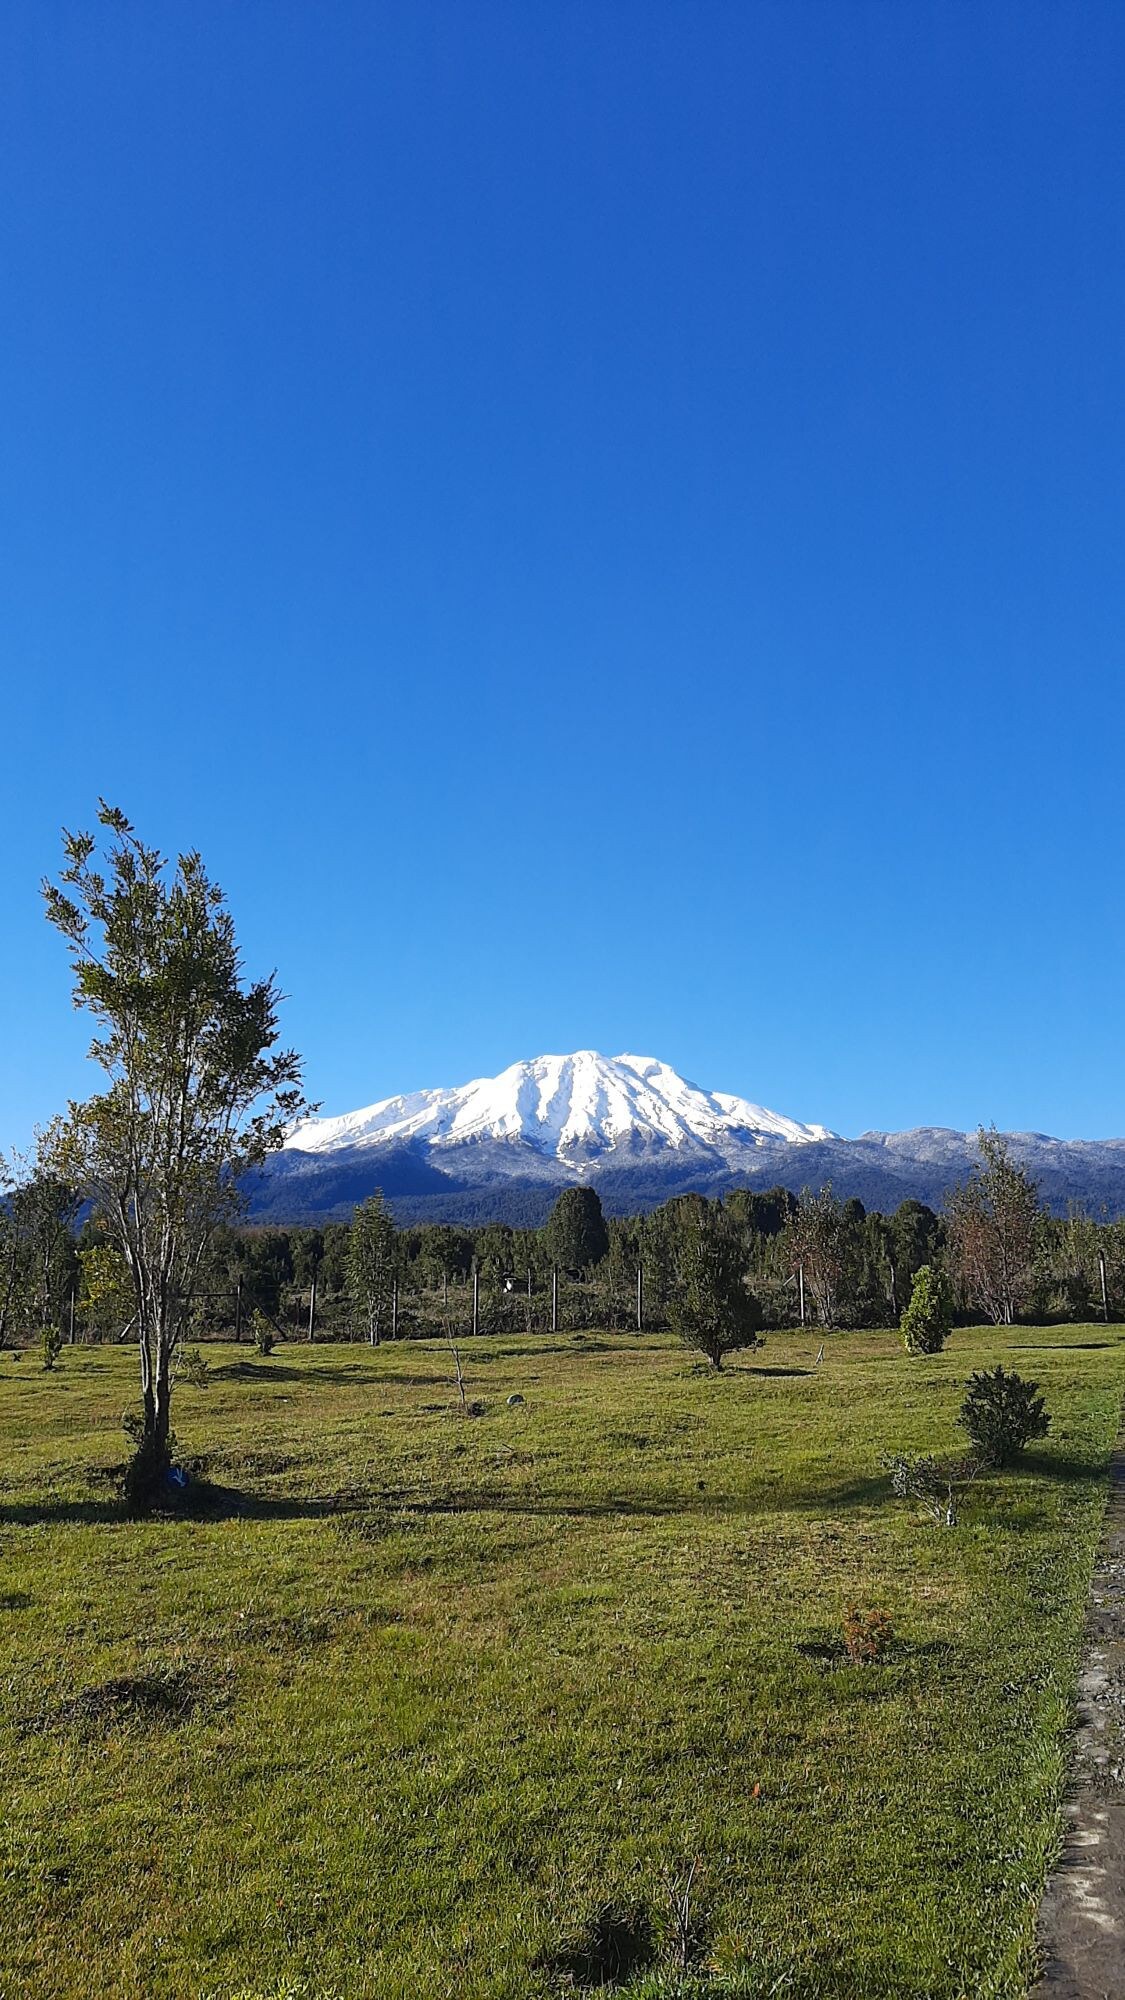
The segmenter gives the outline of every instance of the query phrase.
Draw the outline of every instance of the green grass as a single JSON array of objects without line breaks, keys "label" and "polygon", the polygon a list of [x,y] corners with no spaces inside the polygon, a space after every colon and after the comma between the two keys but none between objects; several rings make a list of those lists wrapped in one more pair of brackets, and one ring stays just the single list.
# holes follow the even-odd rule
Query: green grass
[{"label": "green grass", "polygon": [[[502,1339],[464,1347],[467,1393],[487,1406],[476,1419],[459,1415],[449,1354],[438,1346],[284,1348],[268,1360],[218,1346],[209,1387],[176,1391],[181,1444],[243,1502],[206,1518],[126,1522],[113,1501],[136,1365],[130,1352],[69,1348],[52,1375],[32,1355],[0,1361],[0,1997],[314,1997],[515,2000],[565,1991],[550,1959],[604,1903],[666,1911],[663,1877],[700,1862],[695,1903],[706,1933],[696,1985],[637,1975],[622,1991],[951,2000],[1023,1995],[1032,1965],[1035,1908],[1053,1843],[1081,1624],[1125,1380],[1125,1340],[1116,1328],[959,1332],[943,1356],[910,1361],[892,1334],[831,1336],[815,1373],[816,1338],[782,1335],[715,1378],[663,1338]],[[969,1371],[999,1359],[1041,1379],[1054,1420],[1049,1440],[1020,1470],[981,1483],[954,1532],[887,1498],[881,1449],[960,1449],[955,1416]],[[883,1664],[851,1668],[837,1651],[841,1616],[849,1600],[890,1611],[898,1638]]]}]

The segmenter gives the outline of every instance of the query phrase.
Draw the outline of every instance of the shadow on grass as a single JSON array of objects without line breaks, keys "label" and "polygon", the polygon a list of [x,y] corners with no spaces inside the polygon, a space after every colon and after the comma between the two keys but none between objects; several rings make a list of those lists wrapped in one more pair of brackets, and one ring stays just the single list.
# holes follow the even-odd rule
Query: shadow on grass
[{"label": "shadow on grass", "polygon": [[125,1524],[140,1525],[146,1522],[164,1524],[178,1520],[204,1522],[235,1518],[303,1519],[324,1517],[344,1512],[366,1503],[350,1499],[343,1501],[337,1496],[276,1496],[246,1492],[198,1481],[178,1503],[158,1507],[145,1514],[131,1514],[121,1496],[101,1499],[49,1498],[0,1502],[0,1524],[13,1526]]},{"label": "shadow on grass", "polygon": [[892,1497],[888,1474],[878,1474],[866,1478],[840,1482],[833,1485],[817,1485],[804,1492],[794,1492],[787,1488],[775,1501],[784,1510],[807,1512],[821,1512],[827,1515],[851,1508],[873,1509],[887,1502]]},{"label": "shadow on grass", "polygon": [[[295,1520],[336,1519],[363,1514],[373,1508],[389,1508],[404,1521],[478,1514],[601,1520],[620,1518],[744,1517],[773,1512],[821,1513],[828,1519],[850,1508],[873,1511],[889,1498],[889,1486],[885,1476],[796,1493],[789,1489],[739,1497],[698,1491],[674,1496],[610,1494],[594,1499],[568,1494],[530,1494],[496,1490],[408,1498],[383,1492],[349,1491],[313,1495],[271,1494],[197,1481],[180,1500],[143,1516],[131,1515],[120,1498],[47,1498],[0,1501],[0,1526],[85,1525],[150,1521]],[[1076,1471],[1070,1476],[1087,1477],[1099,1467]]]},{"label": "shadow on grass", "polygon": [[212,1369],[209,1378],[215,1382],[231,1380],[302,1382],[309,1381],[325,1381],[335,1383],[358,1380],[372,1380],[366,1371],[353,1364],[333,1368],[311,1364],[306,1367],[296,1367],[264,1358],[260,1361],[237,1360]]},{"label": "shadow on grass", "polygon": [[994,1476],[999,1477],[1018,1475],[1067,1481],[1088,1481],[1103,1478],[1108,1471],[1108,1460],[1103,1458],[1082,1458],[1046,1451],[1025,1451],[1008,1466],[998,1471]]},{"label": "shadow on grass", "polygon": [[326,1382],[334,1385],[361,1383],[376,1391],[388,1385],[455,1388],[452,1372],[445,1373],[373,1370],[354,1364],[332,1367],[314,1364],[299,1367],[263,1358],[260,1362],[236,1361],[211,1370],[210,1381],[238,1381],[300,1383]]},{"label": "shadow on grass", "polygon": [[1084,1342],[1062,1341],[1027,1341],[1014,1344],[1014,1351],[1026,1351],[1039,1350],[1057,1352],[1081,1352],[1102,1350],[1118,1346],[1121,1343],[1108,1340],[1097,1340]]},{"label": "shadow on grass", "polygon": [[744,1372],[755,1376],[788,1378],[793,1377],[809,1377],[816,1371],[810,1368],[783,1366],[770,1366],[748,1365],[736,1372]]}]

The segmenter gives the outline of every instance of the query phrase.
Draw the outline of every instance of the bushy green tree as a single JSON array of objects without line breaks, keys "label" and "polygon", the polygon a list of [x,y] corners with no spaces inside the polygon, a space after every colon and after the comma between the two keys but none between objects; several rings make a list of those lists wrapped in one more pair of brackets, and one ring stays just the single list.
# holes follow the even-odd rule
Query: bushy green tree
[{"label": "bushy green tree", "polygon": [[1004,1466],[1025,1449],[1028,1443],[1047,1434],[1050,1423],[1037,1382],[1026,1380],[1013,1370],[1007,1374],[999,1364],[994,1371],[979,1371],[971,1377],[959,1419],[983,1460],[993,1466]]},{"label": "bushy green tree", "polygon": [[704,1214],[683,1224],[675,1250],[673,1290],[669,1305],[671,1327],[685,1344],[706,1355],[714,1368],[720,1370],[726,1353],[757,1346],[761,1319],[758,1303],[746,1286],[742,1251],[734,1234],[726,1226],[720,1215]]},{"label": "bushy green tree", "polygon": [[77,1285],[78,1269],[74,1225],[81,1200],[74,1187],[53,1165],[62,1127],[56,1124],[39,1134],[34,1155],[0,1162],[0,1346],[10,1322],[43,1335],[47,1328],[62,1329],[68,1317],[70,1295]]},{"label": "bushy green tree", "polygon": [[324,1234],[318,1227],[298,1228],[289,1232],[289,1258],[293,1281],[302,1289],[308,1288],[319,1274],[325,1251]]},{"label": "bushy green tree", "polygon": [[943,1272],[938,1267],[923,1265],[915,1275],[911,1298],[902,1315],[901,1331],[904,1344],[909,1352],[916,1354],[940,1353],[951,1330],[953,1303],[951,1289]]},{"label": "bushy green tree", "polygon": [[609,1240],[600,1200],[596,1190],[590,1187],[572,1187],[563,1190],[557,1198],[545,1226],[545,1245],[550,1261],[566,1269],[585,1271],[599,1263],[608,1254]]},{"label": "bushy green tree", "polygon": [[932,1208],[914,1199],[908,1199],[900,1204],[893,1214],[886,1218],[888,1261],[893,1271],[893,1289],[897,1303],[907,1298],[916,1273],[925,1264],[934,1265],[942,1234],[941,1221]]}]

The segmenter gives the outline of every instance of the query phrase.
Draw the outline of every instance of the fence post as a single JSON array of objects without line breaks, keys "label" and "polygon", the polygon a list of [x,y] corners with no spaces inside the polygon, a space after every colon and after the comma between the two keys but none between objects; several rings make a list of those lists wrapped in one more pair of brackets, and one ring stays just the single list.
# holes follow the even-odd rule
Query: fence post
[{"label": "fence post", "polygon": [[1109,1317],[1106,1269],[1106,1260],[1104,1250],[1099,1249],[1098,1255],[1099,1263],[1103,1313],[1103,1319],[1108,1324]]},{"label": "fence post", "polygon": [[314,1270],[311,1278],[308,1328],[308,1339],[311,1344],[315,1339],[315,1328],[317,1285],[317,1278]]},{"label": "fence post", "polygon": [[73,1345],[75,1341],[75,1289],[72,1284],[69,1297],[69,1344]]},{"label": "fence post", "polygon": [[242,1281],[240,1276],[236,1283],[235,1342],[241,1342],[242,1332]]},{"label": "fence post", "polygon": [[558,1333],[558,1309],[559,1297],[558,1266],[553,1264],[551,1271],[551,1333]]},{"label": "fence post", "polygon": [[472,1270],[472,1332],[475,1337],[479,1332],[479,1269],[474,1259]]},{"label": "fence post", "polygon": [[803,1261],[800,1261],[798,1274],[799,1278],[800,1322],[802,1329],[806,1323],[805,1291]]},{"label": "fence post", "polygon": [[397,1339],[398,1330],[399,1289],[397,1273],[392,1280],[392,1339]]},{"label": "fence post", "polygon": [[643,1288],[643,1265],[638,1264],[636,1274],[636,1324],[638,1332],[643,1332],[643,1309],[644,1305]]}]

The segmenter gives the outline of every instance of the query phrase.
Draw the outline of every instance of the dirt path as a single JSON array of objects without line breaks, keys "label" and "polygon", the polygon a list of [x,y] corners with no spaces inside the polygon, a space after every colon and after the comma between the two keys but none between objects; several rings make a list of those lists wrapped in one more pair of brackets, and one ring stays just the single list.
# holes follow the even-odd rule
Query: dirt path
[{"label": "dirt path", "polygon": [[1113,1462],[1104,1540],[1094,1575],[1078,1695],[1078,1726],[1074,1763],[1064,1811],[1066,1822],[1065,1849],[1048,1883],[1040,1914],[1040,1939],[1046,1969],[1029,2000],[1125,2000],[1125,1445],[1119,1443]]}]

